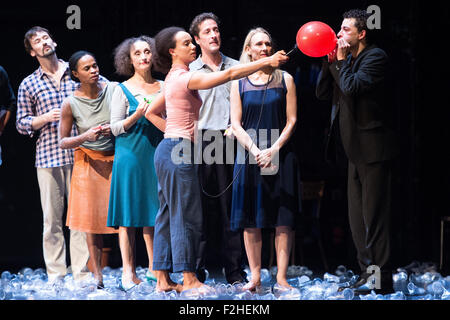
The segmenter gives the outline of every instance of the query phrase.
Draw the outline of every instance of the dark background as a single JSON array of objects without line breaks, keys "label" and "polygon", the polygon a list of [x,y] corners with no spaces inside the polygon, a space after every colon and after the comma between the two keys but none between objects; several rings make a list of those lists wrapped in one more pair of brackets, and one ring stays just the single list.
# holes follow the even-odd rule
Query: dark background
[{"label": "dark background", "polygon": [[[449,5],[442,1],[335,1],[272,1],[240,0],[214,1],[193,0],[175,1],[125,1],[54,1],[11,1],[0,6],[0,30],[1,38],[0,63],[7,71],[16,95],[19,83],[39,66],[23,49],[23,34],[33,26],[38,25],[49,29],[58,45],[57,56],[67,61],[73,52],[83,49],[95,53],[103,75],[111,80],[123,81],[114,73],[112,51],[125,38],[142,34],[153,36],[162,28],[175,25],[188,29],[193,16],[205,11],[212,11],[221,18],[222,53],[238,59],[244,38],[251,27],[262,26],[271,33],[279,49],[289,50],[293,47],[298,29],[306,22],[317,20],[327,23],[338,33],[344,11],[353,8],[365,9],[375,3],[381,8],[381,28],[377,37],[378,43],[388,54],[391,60],[392,83],[385,96],[392,106],[399,137],[400,156],[396,163],[394,226],[395,266],[402,266],[414,260],[439,262],[440,217],[448,215],[449,175],[448,129],[449,109],[446,92],[450,89],[447,70],[448,56],[444,48],[449,38]],[[303,180],[324,180],[326,184],[321,214],[321,227],[327,256],[332,272],[337,265],[343,264],[356,270],[355,254],[348,227],[345,190],[346,172],[330,166],[324,161],[324,143],[329,124],[330,103],[318,101],[314,95],[314,85],[321,60],[298,53],[283,68],[295,76],[298,93],[298,126],[293,138],[301,164]],[[45,267],[42,255],[42,215],[35,167],[35,140],[17,133],[12,117],[1,139],[3,164],[0,168],[0,271],[9,270],[15,272],[24,267]],[[303,247],[305,260],[298,262],[316,271],[322,268],[319,252],[314,242],[315,230],[303,225],[305,239],[297,241],[296,248]],[[81,30],[70,30],[66,28],[67,6],[77,4],[81,9]],[[139,238],[137,264],[147,268],[143,239]],[[116,239],[110,238],[107,242],[115,248],[111,263],[113,267],[121,266]]]}]

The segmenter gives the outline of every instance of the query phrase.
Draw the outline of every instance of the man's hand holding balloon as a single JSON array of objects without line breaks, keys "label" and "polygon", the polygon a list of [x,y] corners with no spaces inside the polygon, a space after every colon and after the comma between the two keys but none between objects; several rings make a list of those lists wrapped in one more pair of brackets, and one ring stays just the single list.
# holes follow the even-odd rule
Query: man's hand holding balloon
[{"label": "man's hand holding balloon", "polygon": [[337,44],[337,49],[336,56],[337,60],[345,60],[350,52],[350,45],[345,39],[341,38],[339,38]]},{"label": "man's hand holding balloon", "polygon": [[328,61],[330,64],[336,61],[337,59],[337,49],[338,49],[336,45],[336,48],[328,54],[327,53]]}]

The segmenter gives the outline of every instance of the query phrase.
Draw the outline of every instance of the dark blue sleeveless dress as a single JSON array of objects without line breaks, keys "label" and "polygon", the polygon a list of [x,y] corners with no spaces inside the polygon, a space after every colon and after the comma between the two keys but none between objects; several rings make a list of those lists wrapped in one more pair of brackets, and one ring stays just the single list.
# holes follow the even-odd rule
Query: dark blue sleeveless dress
[{"label": "dark blue sleeveless dress", "polygon": [[[247,159],[247,152],[239,144],[234,169],[234,176],[237,177],[233,185],[231,217],[231,230],[237,230],[247,228],[271,228],[279,226],[287,226],[294,227],[296,217],[301,213],[301,185],[299,165],[291,140],[281,148],[279,155],[278,172],[274,175],[261,175],[261,171],[251,154]],[[242,103],[242,126],[261,150],[268,148],[277,138],[281,133],[286,124],[286,96],[287,90],[283,75],[279,79],[273,78],[268,84],[262,114],[261,105],[266,85],[254,85],[248,78],[240,79],[239,84],[239,90]]]}]

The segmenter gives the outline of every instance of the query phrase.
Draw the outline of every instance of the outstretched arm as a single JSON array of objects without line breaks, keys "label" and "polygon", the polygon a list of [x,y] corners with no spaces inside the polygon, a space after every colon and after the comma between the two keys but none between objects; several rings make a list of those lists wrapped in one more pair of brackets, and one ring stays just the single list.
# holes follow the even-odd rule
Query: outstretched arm
[{"label": "outstretched arm", "polygon": [[188,85],[188,89],[195,90],[200,90],[209,89],[227,82],[245,77],[261,69],[268,67],[277,68],[282,64],[288,61],[289,57],[285,55],[285,51],[279,51],[271,56],[248,63],[243,64],[239,64],[225,70],[219,72],[205,73],[196,72],[192,75]]}]

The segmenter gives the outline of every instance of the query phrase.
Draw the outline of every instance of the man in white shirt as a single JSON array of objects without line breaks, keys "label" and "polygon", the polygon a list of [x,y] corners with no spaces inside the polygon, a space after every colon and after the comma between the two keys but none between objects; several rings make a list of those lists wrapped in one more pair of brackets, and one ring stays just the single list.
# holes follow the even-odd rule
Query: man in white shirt
[{"label": "man in white shirt", "polygon": [[[246,282],[242,264],[242,241],[240,232],[230,231],[230,213],[232,189],[231,184],[233,177],[232,155],[234,150],[228,150],[225,133],[230,124],[230,106],[229,97],[231,82],[207,90],[198,90],[203,102],[200,110],[198,126],[202,139],[202,162],[199,167],[199,179],[203,190],[202,195],[203,219],[203,232],[197,262],[197,276],[203,283],[205,276],[205,266],[213,261],[207,261],[213,254],[217,254],[216,258],[220,260],[221,265],[224,269],[227,283]],[[240,63],[220,53],[221,40],[219,28],[219,19],[212,13],[203,13],[196,16],[193,20],[189,31],[201,49],[201,54],[190,66],[190,71],[207,72],[214,72],[223,70]],[[215,161],[210,164],[205,163],[205,148],[211,143],[221,147],[222,157],[219,152],[210,155]],[[213,248],[214,240],[219,241],[220,249]],[[233,143],[228,142],[228,146],[234,146],[234,140]]]}]

